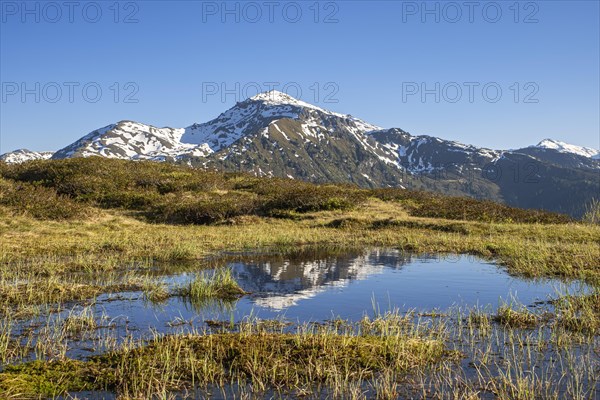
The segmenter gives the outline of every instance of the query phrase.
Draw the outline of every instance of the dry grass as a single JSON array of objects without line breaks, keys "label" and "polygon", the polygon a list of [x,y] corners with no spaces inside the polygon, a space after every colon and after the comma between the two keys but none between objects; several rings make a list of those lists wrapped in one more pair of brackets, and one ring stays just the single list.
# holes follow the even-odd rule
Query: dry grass
[{"label": "dry grass", "polygon": [[224,385],[232,381],[243,386],[250,384],[254,393],[263,393],[274,387],[301,388],[314,389],[315,385],[321,384],[330,389],[345,392],[343,384],[377,378],[377,386],[386,384],[378,377],[391,373],[399,376],[415,368],[424,368],[446,359],[456,359],[458,353],[448,350],[443,343],[443,326],[436,330],[415,329],[396,314],[390,313],[366,323],[377,325],[377,329],[365,331],[353,329],[349,323],[347,329],[340,330],[327,326],[303,325],[293,333],[284,333],[275,325],[247,322],[236,331],[211,334],[196,333],[166,337],[157,336],[146,345],[128,344],[103,356],[95,357],[84,363],[67,360],[44,363],[35,362],[9,368],[0,374],[0,389],[7,393],[20,393],[25,397],[52,396],[73,390],[106,389],[112,390],[127,398],[148,398],[158,394],[193,386],[206,387],[211,384]]},{"label": "dry grass", "polygon": [[[0,263],[20,263],[20,268],[44,273],[83,269],[99,271],[116,268],[120,265],[152,261],[194,260],[223,251],[250,251],[275,249],[283,253],[295,250],[300,246],[317,246],[327,248],[354,248],[368,246],[389,246],[415,252],[468,253],[497,259],[508,267],[511,272],[532,276],[561,276],[592,280],[600,276],[600,227],[582,224],[539,225],[535,224],[488,223],[409,217],[400,203],[388,203],[373,199],[357,210],[306,213],[296,220],[272,218],[267,217],[233,221],[230,225],[206,226],[178,226],[146,223],[129,217],[123,212],[98,210],[95,218],[82,221],[41,222],[27,217],[0,218]],[[354,227],[349,229],[339,222],[332,228],[332,222],[344,220]]]},{"label": "dry grass", "polygon": [[512,304],[502,304],[498,309],[497,314],[493,317],[496,321],[506,326],[513,328],[534,328],[538,323],[539,317],[522,306],[515,306]]}]

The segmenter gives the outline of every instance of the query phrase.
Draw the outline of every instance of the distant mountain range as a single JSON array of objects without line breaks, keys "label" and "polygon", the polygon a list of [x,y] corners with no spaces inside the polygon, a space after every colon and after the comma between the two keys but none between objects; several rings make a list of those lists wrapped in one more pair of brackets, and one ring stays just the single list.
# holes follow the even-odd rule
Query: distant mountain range
[{"label": "distant mountain range", "polygon": [[514,150],[497,150],[482,148],[429,136],[414,136],[399,128],[384,129],[354,117],[329,111],[301,101],[281,92],[272,91],[257,95],[237,104],[211,121],[182,128],[159,128],[132,121],[122,121],[96,130],[55,153],[19,150],[0,156],[6,163],[19,163],[31,160],[97,156],[126,159],[162,161],[187,164],[196,167],[233,171],[245,171],[261,176],[274,176],[318,182],[350,183],[365,187],[396,187],[431,190],[453,195],[464,195],[503,202],[513,206],[528,208],[540,208],[580,216],[592,198],[600,198],[600,151],[547,139],[536,145]]}]

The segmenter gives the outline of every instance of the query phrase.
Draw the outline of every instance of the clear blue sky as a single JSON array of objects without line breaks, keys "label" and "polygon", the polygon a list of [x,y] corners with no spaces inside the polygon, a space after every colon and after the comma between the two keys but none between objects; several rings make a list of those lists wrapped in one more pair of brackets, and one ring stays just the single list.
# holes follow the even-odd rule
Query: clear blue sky
[{"label": "clear blue sky", "polygon": [[[447,7],[446,3],[428,2],[429,10],[439,9],[438,15],[426,13],[421,2],[359,1],[320,2],[316,16],[314,2],[275,2],[273,13],[263,0],[250,6],[232,1],[226,4],[233,13],[222,15],[222,2],[162,1],[121,2],[117,16],[112,2],[79,2],[72,12],[59,0],[60,12],[43,2],[27,2],[28,10],[22,10],[22,3],[2,0],[0,61],[2,86],[0,153],[24,147],[34,150],[56,150],[97,128],[126,118],[158,126],[182,127],[212,119],[239,100],[243,93],[229,94],[223,101],[220,95],[207,95],[211,81],[234,90],[256,82],[266,90],[269,82],[285,83],[293,96],[295,87],[302,88],[302,99],[339,112],[348,113],[384,127],[400,127],[414,134],[427,134],[493,148],[514,148],[533,144],[547,137],[596,148],[600,145],[599,98],[599,1],[555,1],[521,2],[516,9],[513,2],[475,2],[471,10],[461,0]],[[96,99],[95,87],[103,91],[97,102],[86,101],[82,88],[88,83],[88,100]],[[434,92],[438,82],[439,103],[432,92],[421,99],[421,85]],[[465,82],[474,82],[472,103]],[[503,95],[493,103],[497,86]],[[495,3],[500,5],[501,15],[497,17]],[[73,99],[69,99],[69,84],[73,88]],[[456,86],[461,87],[462,97],[457,97]],[[488,83],[487,101],[482,88]],[[247,86],[250,96],[257,90]],[[23,87],[31,92],[22,97]],[[114,83],[121,87],[117,96]],[[298,19],[297,5],[303,13]]]}]

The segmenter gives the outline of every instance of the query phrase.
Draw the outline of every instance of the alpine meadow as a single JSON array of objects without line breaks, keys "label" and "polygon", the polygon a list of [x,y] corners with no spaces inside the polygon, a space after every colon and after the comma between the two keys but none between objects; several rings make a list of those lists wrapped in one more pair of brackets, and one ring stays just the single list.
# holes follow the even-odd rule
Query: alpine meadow
[{"label": "alpine meadow", "polygon": [[0,2],[0,399],[283,399],[596,400],[600,394],[600,4],[588,1],[441,2],[385,1],[148,1]]}]

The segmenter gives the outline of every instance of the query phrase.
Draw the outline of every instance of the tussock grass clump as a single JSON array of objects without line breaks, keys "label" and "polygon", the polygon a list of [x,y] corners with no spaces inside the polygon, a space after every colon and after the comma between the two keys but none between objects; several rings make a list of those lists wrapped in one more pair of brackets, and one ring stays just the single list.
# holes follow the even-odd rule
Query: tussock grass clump
[{"label": "tussock grass clump", "polygon": [[490,334],[492,327],[492,319],[489,314],[479,309],[475,309],[470,311],[467,317],[467,325],[471,330],[476,329],[479,333],[479,334],[484,336]]},{"label": "tussock grass clump", "polygon": [[584,214],[582,220],[587,223],[594,224],[600,224],[600,199],[592,199],[589,204],[586,205]]},{"label": "tussock grass clump", "polygon": [[70,335],[79,335],[86,332],[92,331],[98,328],[98,325],[93,312],[93,308],[89,307],[85,307],[79,311],[71,311],[65,319],[63,323],[63,328],[66,333]]},{"label": "tussock grass clump", "polygon": [[15,323],[12,318],[5,316],[2,318],[0,318],[0,364],[5,365],[15,357],[14,350],[17,346],[15,346],[15,341],[12,336],[13,331]]},{"label": "tussock grass clump", "polygon": [[240,286],[233,276],[231,270],[226,268],[222,268],[216,270],[213,274],[201,273],[187,284],[179,288],[178,295],[189,299],[192,301],[201,301],[210,299],[233,300],[247,293]]},{"label": "tussock grass clump", "polygon": [[37,362],[12,366],[0,373],[0,391],[7,393],[19,392],[26,397],[55,396],[67,391],[92,390],[113,390],[124,398],[152,398],[159,394],[169,398],[169,392],[213,385],[220,387],[230,384],[252,387],[252,392],[259,394],[275,388],[305,388],[309,394],[317,385],[330,391],[343,390],[346,384],[381,378],[383,373],[398,377],[415,369],[434,365],[444,360],[456,359],[457,353],[446,348],[442,340],[420,337],[416,332],[392,330],[389,334],[364,334],[354,331],[339,332],[329,326],[300,326],[294,333],[272,333],[260,328],[227,333],[203,334],[197,333],[163,337],[158,336],[145,345],[135,344],[107,354],[93,357],[87,362],[62,361],[42,364]]},{"label": "tussock grass clump", "polygon": [[518,307],[511,304],[503,304],[498,307],[497,313],[494,317],[495,321],[512,328],[533,328],[539,323],[540,317],[526,309],[526,307],[522,306]]},{"label": "tussock grass clump", "polygon": [[374,318],[365,316],[361,319],[359,324],[362,333],[366,335],[387,336],[393,336],[408,332],[413,328],[412,322],[413,314],[409,313],[402,315],[396,311],[392,311],[381,314],[378,313]]},{"label": "tussock grass clump", "polygon": [[144,297],[144,299],[152,303],[161,303],[165,301],[172,296],[165,284],[157,281],[147,276],[142,282],[141,287]]},{"label": "tussock grass clump", "polygon": [[600,334],[600,289],[596,289],[593,293],[589,294],[573,295],[567,295],[559,297],[554,303],[558,324],[573,332],[595,335]]}]

